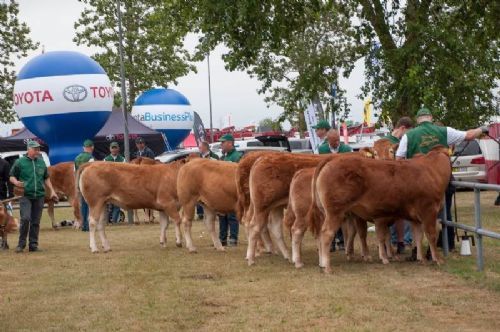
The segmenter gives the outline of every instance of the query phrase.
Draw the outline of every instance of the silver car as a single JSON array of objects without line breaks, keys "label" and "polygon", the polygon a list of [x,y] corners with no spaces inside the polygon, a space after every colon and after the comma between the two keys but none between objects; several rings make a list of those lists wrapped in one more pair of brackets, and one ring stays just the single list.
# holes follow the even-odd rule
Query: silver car
[{"label": "silver car", "polygon": [[487,176],[486,172],[485,159],[483,155],[479,144],[477,140],[470,141],[465,141],[457,145],[453,154],[451,157],[452,171],[453,176],[457,181],[478,182],[487,182]]}]

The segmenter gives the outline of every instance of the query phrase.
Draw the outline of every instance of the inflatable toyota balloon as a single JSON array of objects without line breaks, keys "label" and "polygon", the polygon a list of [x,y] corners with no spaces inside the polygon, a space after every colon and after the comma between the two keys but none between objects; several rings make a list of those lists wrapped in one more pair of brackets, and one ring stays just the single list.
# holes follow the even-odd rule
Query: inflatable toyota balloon
[{"label": "inflatable toyota balloon", "polygon": [[49,145],[49,157],[52,164],[73,160],[82,149],[83,141],[88,138],[92,139],[105,123],[112,111],[113,99],[113,89],[109,79],[103,68],[95,61],[87,56],[77,52],[67,51],[60,51],[41,54],[32,59],[22,68],[17,77],[14,88],[14,108],[19,118],[28,129]]}]

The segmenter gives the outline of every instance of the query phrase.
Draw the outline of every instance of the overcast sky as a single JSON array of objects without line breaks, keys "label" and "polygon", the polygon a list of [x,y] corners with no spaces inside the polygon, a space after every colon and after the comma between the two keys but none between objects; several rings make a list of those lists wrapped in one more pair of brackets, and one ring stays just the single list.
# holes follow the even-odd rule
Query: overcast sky
[{"label": "overcast sky", "polygon": [[[251,78],[244,72],[229,72],[225,70],[221,56],[224,52],[224,47],[220,46],[211,55],[210,60],[211,68],[213,118],[214,128],[227,125],[229,113],[232,123],[238,127],[254,123],[266,117],[276,118],[281,113],[281,108],[274,105],[267,107],[263,96],[256,92],[260,85],[258,81]],[[16,68],[17,72],[33,56],[40,53],[43,44],[45,51],[68,50],[75,50],[90,56],[95,53],[96,49],[76,45],[72,40],[74,36],[74,23],[79,17],[85,5],[75,0],[18,0],[20,7],[19,18],[30,27],[32,40],[40,42],[40,49],[25,58],[17,61]],[[208,74],[206,61],[197,64],[198,72],[190,74],[179,79],[179,83],[175,88],[189,99],[194,108],[200,115],[205,123],[205,127],[209,127]],[[361,118],[362,102],[356,98],[363,81],[363,66],[357,66],[350,78],[341,83],[347,89],[349,102],[353,105],[351,114],[353,119],[359,120]],[[186,42],[187,47],[193,47],[195,43],[194,38],[189,38]]]}]

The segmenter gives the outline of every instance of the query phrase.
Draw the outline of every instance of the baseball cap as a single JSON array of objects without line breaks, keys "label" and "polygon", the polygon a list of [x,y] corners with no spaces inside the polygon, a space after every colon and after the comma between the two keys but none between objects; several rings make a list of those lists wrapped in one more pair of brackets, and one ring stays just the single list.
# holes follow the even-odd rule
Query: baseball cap
[{"label": "baseball cap", "polygon": [[90,147],[94,146],[94,144],[92,140],[88,139],[87,139],[83,142],[83,146],[86,147]]},{"label": "baseball cap", "polygon": [[40,148],[40,144],[37,141],[33,140],[29,140],[27,144],[27,148]]},{"label": "baseball cap", "polygon": [[229,134],[224,134],[226,135],[221,136],[219,140],[219,142],[230,141],[234,142],[234,138],[233,135]]},{"label": "baseball cap", "polygon": [[327,120],[321,120],[314,126],[311,127],[314,129],[327,129],[327,130],[331,129],[331,127]]},{"label": "baseball cap", "polygon": [[113,142],[110,144],[110,148],[119,147],[119,146],[118,142]]},{"label": "baseball cap", "polygon": [[424,108],[420,108],[416,115],[417,117],[424,116],[430,116],[428,115],[432,116],[432,115],[431,111],[427,108],[423,107]]}]

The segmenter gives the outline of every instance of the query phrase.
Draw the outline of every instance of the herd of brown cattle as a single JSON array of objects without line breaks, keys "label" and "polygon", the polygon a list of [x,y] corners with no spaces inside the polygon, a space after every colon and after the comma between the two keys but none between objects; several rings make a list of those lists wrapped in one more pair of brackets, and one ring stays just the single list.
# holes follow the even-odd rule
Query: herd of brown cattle
[{"label": "herd of brown cattle", "polygon": [[[166,230],[170,219],[175,224],[176,246],[182,246],[181,225],[187,249],[191,252],[196,251],[191,234],[191,229],[196,204],[203,204],[206,226],[216,250],[225,250],[217,236],[215,224],[216,215],[235,212],[247,231],[248,243],[246,259],[251,266],[260,251],[272,253],[277,250],[298,268],[302,267],[301,244],[306,230],[310,229],[317,240],[320,266],[330,273],[329,247],[336,231],[342,226],[347,238],[346,252],[348,259],[352,256],[354,235],[359,234],[363,259],[370,260],[367,243],[367,221],[375,223],[380,258],[385,265],[393,255],[389,239],[388,225],[400,218],[411,221],[417,247],[417,260],[423,260],[421,244],[423,232],[428,239],[433,261],[442,262],[436,250],[437,232],[437,217],[451,173],[447,149],[436,148],[427,155],[404,161],[393,161],[395,147],[386,140],[378,140],[374,147],[357,152],[331,155],[305,155],[263,151],[246,154],[238,164],[192,157],[169,164],[159,164],[144,158],[134,164],[97,162],[83,165],[76,176],[79,185],[75,187],[75,175],[71,163],[62,163],[50,168],[49,173],[55,190],[68,198],[75,211],[75,219],[80,219],[77,195],[82,194],[89,206],[90,246],[92,252],[99,252],[95,236],[99,234],[104,252],[112,250],[105,234],[106,204],[111,203],[125,209],[152,209],[160,212],[160,245],[166,246]],[[292,244],[291,258],[283,237],[283,227],[288,228]]]}]

